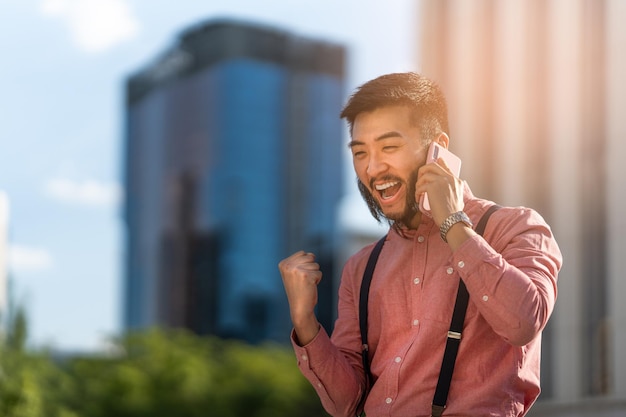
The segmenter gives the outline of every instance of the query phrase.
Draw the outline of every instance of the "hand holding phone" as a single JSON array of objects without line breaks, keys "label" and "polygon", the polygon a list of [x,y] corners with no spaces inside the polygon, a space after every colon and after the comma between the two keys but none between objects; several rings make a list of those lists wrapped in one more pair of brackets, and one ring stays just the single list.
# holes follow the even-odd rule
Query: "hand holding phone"
[{"label": "hand holding phone", "polygon": [[[437,159],[442,158],[451,171],[456,177],[460,177],[461,159],[445,148],[433,141],[430,145],[427,155],[426,164],[435,162]],[[420,197],[419,206],[420,211],[425,214],[430,215],[430,206],[427,193],[423,193]]]}]

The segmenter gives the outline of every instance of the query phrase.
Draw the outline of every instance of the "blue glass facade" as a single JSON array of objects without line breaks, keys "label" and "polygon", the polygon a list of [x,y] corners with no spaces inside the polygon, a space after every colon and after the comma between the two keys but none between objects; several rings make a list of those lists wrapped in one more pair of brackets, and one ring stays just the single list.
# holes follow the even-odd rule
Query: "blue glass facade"
[{"label": "blue glass facade", "polygon": [[129,329],[157,325],[189,328],[197,333],[239,338],[253,342],[269,339],[287,341],[290,326],[288,308],[277,267],[278,261],[299,248],[316,252],[326,277],[320,289],[319,317],[325,326],[332,327],[334,256],[337,240],[336,226],[337,208],[342,192],[342,124],[338,117],[344,93],[344,48],[298,37],[273,29],[232,22],[215,22],[197,27],[184,34],[179,45],[162,56],[157,63],[129,78],[127,87],[126,194],[127,257],[125,276],[125,327]]}]

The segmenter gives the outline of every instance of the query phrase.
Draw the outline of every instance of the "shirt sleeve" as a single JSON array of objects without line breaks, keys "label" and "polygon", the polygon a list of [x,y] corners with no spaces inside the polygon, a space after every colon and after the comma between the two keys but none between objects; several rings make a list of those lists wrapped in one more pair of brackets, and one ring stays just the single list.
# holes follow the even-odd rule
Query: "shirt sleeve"
[{"label": "shirt sleeve", "polygon": [[479,311],[495,332],[513,345],[523,346],[535,338],[545,326],[553,310],[557,294],[557,276],[562,263],[561,253],[549,227],[538,213],[530,209],[522,208],[501,208],[490,218],[484,236],[475,236],[463,243],[453,255],[453,264],[466,285],[471,299],[476,305]]},{"label": "shirt sleeve", "polygon": [[295,332],[292,332],[292,342],[297,358],[298,367],[303,375],[311,384],[317,393],[325,410],[334,417],[345,416],[353,417],[356,413],[356,408],[361,397],[362,391],[353,370],[348,367],[346,361],[338,354],[337,349],[333,346],[327,333],[322,326],[315,339],[305,346],[299,346],[295,336]]},{"label": "shirt sleeve", "polygon": [[301,373],[307,378],[316,391],[326,411],[334,417],[352,417],[356,414],[357,408],[364,392],[365,382],[360,349],[360,338],[357,309],[353,295],[353,286],[357,285],[351,280],[356,276],[347,272],[356,263],[352,260],[346,264],[339,291],[339,314],[331,340],[325,329],[321,327],[315,338],[308,344],[304,346],[299,345],[295,332],[292,331],[291,339]]}]

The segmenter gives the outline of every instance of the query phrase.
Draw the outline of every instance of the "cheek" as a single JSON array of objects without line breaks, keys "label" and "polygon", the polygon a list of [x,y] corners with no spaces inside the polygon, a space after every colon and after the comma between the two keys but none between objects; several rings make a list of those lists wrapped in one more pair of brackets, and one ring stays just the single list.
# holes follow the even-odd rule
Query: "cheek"
[{"label": "cheek", "polygon": [[367,162],[354,159],[353,160],[353,167],[356,174],[358,178],[363,182],[367,174]]},{"label": "cheek", "polygon": [[415,176],[421,166],[423,166],[425,162],[425,157],[420,158],[416,157],[403,161],[402,167],[402,171],[408,176]]}]

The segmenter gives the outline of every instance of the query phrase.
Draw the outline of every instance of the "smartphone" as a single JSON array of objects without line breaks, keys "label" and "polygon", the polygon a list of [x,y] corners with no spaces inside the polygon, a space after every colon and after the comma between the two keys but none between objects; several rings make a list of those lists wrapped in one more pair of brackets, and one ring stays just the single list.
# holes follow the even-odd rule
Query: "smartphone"
[{"label": "smartphone", "polygon": [[[461,160],[459,157],[437,143],[433,141],[429,147],[427,155],[426,164],[434,162],[439,158],[442,158],[455,176],[460,177]],[[430,216],[430,206],[427,193],[423,193],[420,197],[419,206],[421,212]]]}]

